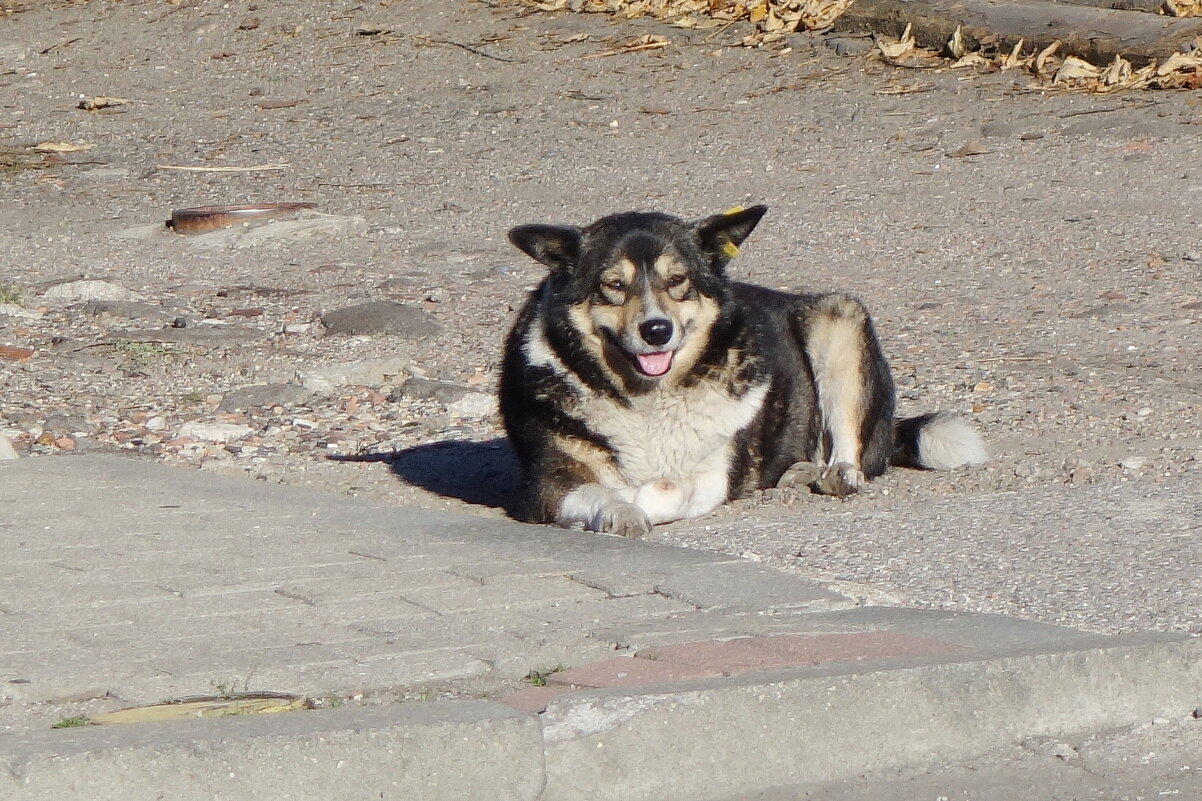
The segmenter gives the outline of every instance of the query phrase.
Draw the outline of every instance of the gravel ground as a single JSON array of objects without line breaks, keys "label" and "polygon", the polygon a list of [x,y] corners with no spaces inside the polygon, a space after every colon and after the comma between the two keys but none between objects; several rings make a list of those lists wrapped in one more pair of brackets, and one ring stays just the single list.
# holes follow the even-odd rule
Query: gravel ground
[{"label": "gravel ground", "polygon": [[[742,278],[787,289],[854,291],[873,309],[900,387],[902,412],[954,409],[975,419],[996,455],[990,466],[948,474],[895,471],[849,502],[772,491],[654,534],[658,540],[733,552],[808,574],[872,601],[1003,612],[1106,631],[1199,628],[1202,595],[1199,491],[1202,487],[1202,281],[1201,106],[1196,92],[1096,96],[1038,91],[1020,74],[896,69],[864,56],[837,56],[821,37],[796,36],[785,54],[735,47],[745,30],[688,31],[591,15],[529,14],[514,6],[449,0],[435,16],[423,2],[91,2],[0,16],[0,391],[0,430],[20,453],[39,457],[95,449],[422,506],[501,516],[517,476],[492,401],[503,334],[541,269],[506,244],[504,230],[525,221],[583,222],[631,207],[700,216],[740,203],[767,202],[772,209],[732,268]],[[161,225],[174,209],[211,203],[314,201],[318,214],[244,230],[185,237]],[[334,333],[331,312],[378,300],[402,304],[372,311],[394,333]],[[620,44],[648,32],[669,37],[664,49],[613,54]],[[29,148],[47,141],[92,147],[36,157]],[[85,112],[80,98],[127,98],[126,104]]]}]

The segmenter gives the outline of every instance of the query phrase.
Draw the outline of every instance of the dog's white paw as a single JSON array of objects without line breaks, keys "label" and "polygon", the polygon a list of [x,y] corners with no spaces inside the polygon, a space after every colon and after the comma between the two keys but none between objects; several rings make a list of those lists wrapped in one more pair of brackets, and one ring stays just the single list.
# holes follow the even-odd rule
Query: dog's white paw
[{"label": "dog's white paw", "polygon": [[591,522],[590,528],[598,532],[607,533],[631,539],[638,539],[649,533],[652,528],[652,524],[647,514],[639,507],[632,503],[620,502],[607,505],[599,511]]},{"label": "dog's white paw", "polygon": [[778,481],[776,487],[784,489],[797,489],[808,488],[814,485],[822,478],[823,468],[815,462],[801,461],[795,463],[788,468]]},{"label": "dog's white paw", "polygon": [[818,493],[842,497],[857,493],[866,484],[866,478],[864,474],[857,466],[844,462],[839,462],[825,469],[813,486]]}]

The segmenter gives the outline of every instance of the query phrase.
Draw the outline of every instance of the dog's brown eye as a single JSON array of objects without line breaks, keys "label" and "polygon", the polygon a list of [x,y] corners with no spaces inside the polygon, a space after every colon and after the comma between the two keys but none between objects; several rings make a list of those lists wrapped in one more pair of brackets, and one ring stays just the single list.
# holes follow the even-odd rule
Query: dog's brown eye
[{"label": "dog's brown eye", "polygon": [[614,292],[624,292],[626,289],[626,285],[622,280],[614,279],[604,283],[604,287]]},{"label": "dog's brown eye", "polygon": [[667,279],[667,286],[670,288],[675,288],[684,284],[688,277],[684,275],[673,275]]}]

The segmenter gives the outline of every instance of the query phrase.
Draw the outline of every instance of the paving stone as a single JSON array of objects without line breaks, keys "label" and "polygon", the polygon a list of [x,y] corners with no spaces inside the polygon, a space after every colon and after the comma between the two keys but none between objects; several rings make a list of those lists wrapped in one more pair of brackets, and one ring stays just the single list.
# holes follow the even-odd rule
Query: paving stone
[{"label": "paving stone", "polygon": [[808,661],[809,665],[851,661],[865,661],[944,654],[967,650],[961,646],[928,638],[918,637],[891,631],[868,632],[812,636],[804,635],[785,635],[760,638],[756,642],[766,650],[780,651]]},{"label": "paving stone", "polygon": [[733,640],[700,642],[644,649],[636,654],[637,661],[650,660],[659,664],[683,666],[709,671],[714,674],[731,676],[761,670],[814,664],[813,660],[801,655],[782,650],[770,650],[755,638],[742,638]]}]

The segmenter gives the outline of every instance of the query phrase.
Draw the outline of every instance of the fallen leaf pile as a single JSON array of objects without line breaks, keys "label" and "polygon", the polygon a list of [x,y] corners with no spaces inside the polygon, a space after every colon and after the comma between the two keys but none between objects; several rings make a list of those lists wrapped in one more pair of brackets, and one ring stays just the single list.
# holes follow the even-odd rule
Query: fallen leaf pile
[{"label": "fallen leaf pile", "polygon": [[898,66],[936,69],[946,66],[952,69],[1023,70],[1035,77],[1034,88],[1102,94],[1138,89],[1202,89],[1202,42],[1196,42],[1189,52],[1176,53],[1162,63],[1152,62],[1139,69],[1119,55],[1107,66],[1099,67],[1073,55],[1058,56],[1059,39],[1041,50],[1025,53],[1025,44],[1021,39],[1010,51],[989,57],[980,52],[965,52],[958,29],[941,52],[917,47],[908,25],[900,38],[878,35],[874,37],[876,52],[882,60]]},{"label": "fallen leaf pile", "polygon": [[[941,52],[917,47],[909,25],[900,38],[881,35],[874,36],[877,58],[897,66],[936,69],[1023,70],[1035,77],[1035,88],[1102,94],[1139,89],[1202,89],[1202,39],[1158,65],[1155,61],[1139,69],[1119,55],[1108,66],[1097,66],[1073,55],[1058,56],[1059,40],[1038,51],[1026,53],[1022,39],[1008,52],[991,54],[968,50],[958,27]],[[854,0],[515,0],[536,10],[610,14],[626,18],[653,17],[678,27],[703,29],[723,26],[742,21],[754,23],[757,30],[740,41],[743,46],[762,47],[779,41],[787,34],[805,30],[814,31],[830,27]],[[1164,13],[1175,16],[1202,16],[1202,0],[1165,0]],[[667,40],[648,36],[645,42],[637,41],[595,55],[599,57],[663,47]]]},{"label": "fallen leaf pile", "polygon": [[747,21],[755,24],[757,30],[742,41],[745,46],[757,46],[778,41],[786,34],[802,30],[819,30],[830,26],[851,4],[852,0],[520,0],[526,5],[545,11],[567,10],[588,13],[607,13],[627,18],[653,17],[678,27],[703,29],[723,26],[738,21]]}]

